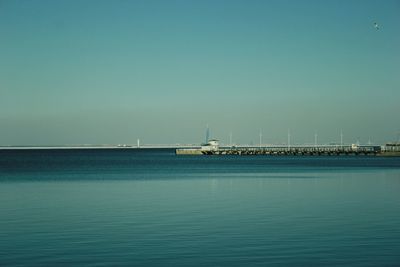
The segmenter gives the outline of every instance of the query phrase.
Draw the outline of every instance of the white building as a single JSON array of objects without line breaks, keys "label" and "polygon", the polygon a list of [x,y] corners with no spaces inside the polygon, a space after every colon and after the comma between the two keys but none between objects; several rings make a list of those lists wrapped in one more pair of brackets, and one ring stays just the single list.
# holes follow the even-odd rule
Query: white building
[{"label": "white building", "polygon": [[219,149],[219,145],[218,140],[214,139],[210,140],[209,140],[207,144],[203,144],[201,147],[201,150],[204,151],[217,151]]}]

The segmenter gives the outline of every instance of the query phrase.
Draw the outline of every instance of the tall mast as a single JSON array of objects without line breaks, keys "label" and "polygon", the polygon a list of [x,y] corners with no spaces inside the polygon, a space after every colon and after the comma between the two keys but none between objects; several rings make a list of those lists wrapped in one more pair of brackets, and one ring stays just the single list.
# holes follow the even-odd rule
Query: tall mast
[{"label": "tall mast", "polygon": [[206,132],[205,143],[208,143],[210,134],[209,127],[208,123],[206,127]]}]

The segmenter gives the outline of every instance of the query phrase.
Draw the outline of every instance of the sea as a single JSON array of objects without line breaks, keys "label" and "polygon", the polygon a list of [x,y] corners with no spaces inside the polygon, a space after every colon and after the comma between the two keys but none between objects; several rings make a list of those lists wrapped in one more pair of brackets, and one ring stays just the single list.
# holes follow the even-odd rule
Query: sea
[{"label": "sea", "polygon": [[22,149],[18,150],[0,150],[0,266],[400,266],[400,157],[348,156],[176,156],[173,149]]}]

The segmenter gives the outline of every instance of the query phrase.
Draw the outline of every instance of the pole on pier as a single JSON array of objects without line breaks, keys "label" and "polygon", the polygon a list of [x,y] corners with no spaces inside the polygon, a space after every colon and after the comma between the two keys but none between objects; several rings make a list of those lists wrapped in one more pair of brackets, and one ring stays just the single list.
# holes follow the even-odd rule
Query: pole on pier
[{"label": "pole on pier", "polygon": [[317,147],[317,143],[318,135],[316,132],[314,135],[314,147],[316,148]]},{"label": "pole on pier", "polygon": [[259,146],[261,149],[262,143],[262,132],[260,129],[259,137],[260,141],[259,139]]},{"label": "pole on pier", "polygon": [[140,139],[137,139],[137,148],[140,148]]},{"label": "pole on pier", "polygon": [[209,126],[207,123],[206,130],[205,143],[207,144],[208,143],[210,134]]},{"label": "pole on pier", "polygon": [[340,134],[341,140],[341,149],[343,149],[343,133],[342,129]]},{"label": "pole on pier", "polygon": [[290,129],[288,129],[288,149],[290,150],[291,147],[290,142],[291,135],[290,134]]}]

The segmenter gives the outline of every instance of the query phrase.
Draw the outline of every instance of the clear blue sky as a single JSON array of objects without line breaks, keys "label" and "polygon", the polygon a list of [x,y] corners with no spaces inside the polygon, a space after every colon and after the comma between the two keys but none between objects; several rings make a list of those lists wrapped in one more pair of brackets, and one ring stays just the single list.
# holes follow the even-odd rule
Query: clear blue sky
[{"label": "clear blue sky", "polygon": [[[218,0],[206,1],[66,1],[34,1],[0,0],[0,145],[112,144],[135,143],[138,137],[145,143],[199,143],[204,140],[205,128],[209,123],[212,136],[226,142],[231,131],[235,143],[258,143],[258,135],[261,128],[266,143],[284,143],[289,127],[293,143],[312,143],[316,131],[321,143],[339,141],[341,129],[348,144],[355,141],[380,143],[396,140],[400,127],[400,1],[222,1]],[[373,22],[380,23],[380,30],[374,29]]]}]

